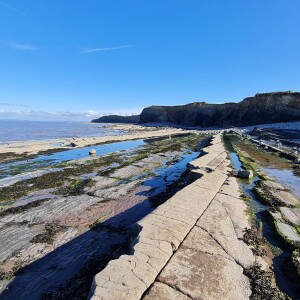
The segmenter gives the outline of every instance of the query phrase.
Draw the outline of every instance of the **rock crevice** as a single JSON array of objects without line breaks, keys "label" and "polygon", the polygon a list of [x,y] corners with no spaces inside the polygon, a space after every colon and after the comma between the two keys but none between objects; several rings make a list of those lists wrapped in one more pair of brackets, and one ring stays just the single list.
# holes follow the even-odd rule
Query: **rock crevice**
[{"label": "rock crevice", "polygon": [[244,212],[246,205],[240,198],[238,182],[230,174],[229,163],[220,135],[216,135],[212,141],[211,145],[204,149],[206,154],[195,160],[189,166],[192,172],[198,172],[202,175],[192,183],[181,190],[150,214],[137,223],[133,229],[138,234],[131,247],[131,255],[123,255],[119,258],[110,262],[105,269],[95,276],[90,295],[90,299],[131,299],[178,299],[182,300],[193,299],[249,299],[251,292],[249,280],[243,273],[244,269],[253,264],[255,260],[250,248],[241,240],[244,228],[249,226]]}]

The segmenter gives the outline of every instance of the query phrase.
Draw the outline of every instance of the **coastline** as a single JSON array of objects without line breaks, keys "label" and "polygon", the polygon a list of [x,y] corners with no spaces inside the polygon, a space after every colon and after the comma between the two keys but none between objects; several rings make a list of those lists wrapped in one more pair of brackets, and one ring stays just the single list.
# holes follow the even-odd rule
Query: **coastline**
[{"label": "coastline", "polygon": [[[70,149],[70,144],[75,142],[75,147],[78,148],[95,145],[103,143],[111,142],[124,141],[138,139],[142,139],[166,136],[170,136],[178,134],[195,133],[195,130],[167,127],[144,127],[139,125],[125,124],[114,124],[112,125],[108,125],[109,128],[118,131],[123,131],[127,134],[115,135],[111,135],[95,137],[69,138],[45,140],[25,141],[16,141],[0,146],[0,153],[10,153],[12,152],[18,155],[35,155],[42,151],[47,151],[57,149],[59,150]],[[209,129],[207,133],[211,132]]]},{"label": "coastline", "polygon": [[[0,291],[14,299],[18,298],[20,294],[26,294],[24,287],[30,280],[32,287],[30,295],[42,295],[47,288],[60,286],[63,281],[67,290],[63,292],[56,288],[51,288],[51,296],[56,297],[65,293],[69,295],[88,294],[101,297],[105,292],[97,279],[107,272],[106,263],[109,268],[126,255],[143,269],[137,273],[149,281],[146,288],[135,294],[145,299],[157,299],[164,294],[166,286],[173,286],[173,281],[169,279],[168,271],[177,265],[178,253],[198,269],[202,268],[189,254],[190,250],[201,258],[204,265],[212,255],[233,268],[235,272],[222,272],[212,280],[217,284],[227,283],[234,282],[241,278],[244,289],[230,287],[226,294],[229,299],[235,298],[249,299],[252,284],[256,284],[256,272],[265,272],[266,262],[271,267],[273,256],[268,254],[264,262],[264,246],[268,252],[272,251],[264,244],[262,249],[247,244],[247,236],[254,230],[247,221],[252,214],[250,201],[244,198],[246,189],[243,183],[238,187],[234,171],[219,134],[211,130],[201,131],[177,129],[165,127],[155,128],[132,125],[112,125],[113,128],[127,128],[127,134],[121,136],[127,144],[136,137],[147,140],[143,146],[132,151],[116,149],[105,155],[88,156],[89,147],[81,148],[77,145],[73,150],[86,152],[87,158],[82,159],[78,158],[55,166],[62,169],[53,169],[53,172],[24,179],[2,188],[2,234],[0,238],[6,247],[2,254],[3,265]],[[159,239],[161,233],[163,241],[170,238],[172,250],[162,265],[161,274],[156,261],[152,266],[162,275],[158,276],[151,271],[153,278],[143,275],[144,266],[131,255],[136,248],[144,247],[144,238]],[[213,245],[212,249],[200,244],[195,248],[191,247],[190,240],[196,238],[202,239],[207,238],[213,243],[214,237],[222,246]],[[210,293],[211,281],[206,281],[204,290],[200,287],[185,291],[189,294],[193,292],[193,298],[200,294]],[[48,269],[54,264],[62,266],[67,255],[73,267]],[[178,272],[175,284],[184,288],[184,280]],[[223,241],[223,233],[213,230],[215,225],[220,226],[228,233]],[[137,230],[138,237],[136,241],[132,229],[139,225],[143,227],[142,231]],[[197,282],[204,270],[188,279]],[[215,212],[219,212],[225,218],[216,223]],[[106,142],[116,141],[117,136],[103,136],[101,140],[114,139]],[[257,269],[252,256],[263,266]],[[207,134],[215,135],[210,145],[206,146],[210,138]],[[243,244],[243,227],[248,230]],[[228,216],[222,208],[230,205]],[[219,270],[213,261],[210,269]],[[102,249],[103,241],[109,241],[106,247]],[[269,285],[265,276],[264,283],[267,290]],[[214,235],[212,241],[205,232]],[[161,248],[154,246],[153,254]],[[174,290],[167,290],[172,294],[179,294]],[[157,233],[151,224],[159,227]],[[176,224],[174,235],[170,232]],[[109,272],[114,276],[115,272],[110,268]],[[235,224],[235,233],[230,224]],[[89,143],[88,139],[84,139],[82,143]],[[96,278],[91,290],[92,279]],[[92,139],[94,147],[98,151],[96,144]],[[131,240],[133,248],[128,248]],[[17,242],[22,236],[22,243]],[[100,143],[100,147],[108,147]],[[223,293],[220,285],[219,293]],[[206,195],[207,191],[213,195]],[[170,141],[168,136],[173,136]],[[157,213],[163,210],[163,214]],[[45,274],[47,279],[43,281]]]},{"label": "coastline", "polygon": [[[10,153],[14,153],[18,155],[35,155],[42,151],[70,149],[70,143],[74,142],[77,148],[96,145],[102,143],[142,139],[172,135],[199,132],[203,134],[217,134],[217,133],[232,129],[233,128],[214,128],[194,127],[178,126],[167,123],[150,123],[141,125],[135,124],[107,124],[102,127],[117,132],[125,132],[122,134],[95,136],[91,136],[68,138],[38,140],[16,141],[8,142],[4,144],[0,145],[0,154]],[[256,126],[240,127],[239,130],[243,132],[246,131],[248,132],[252,130],[256,127],[284,130],[300,130],[300,121],[288,122],[279,123],[261,124]]]}]

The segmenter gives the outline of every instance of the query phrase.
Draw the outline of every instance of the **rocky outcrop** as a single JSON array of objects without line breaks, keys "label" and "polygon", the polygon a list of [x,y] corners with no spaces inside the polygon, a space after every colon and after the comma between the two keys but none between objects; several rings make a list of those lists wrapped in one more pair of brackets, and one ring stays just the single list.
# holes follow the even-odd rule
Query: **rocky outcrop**
[{"label": "rocky outcrop", "polygon": [[179,299],[183,300],[192,299],[249,299],[251,292],[249,279],[244,274],[244,269],[252,265],[255,259],[249,247],[241,240],[244,228],[250,228],[245,215],[246,204],[240,199],[239,186],[235,178],[230,175],[229,161],[219,135],[214,138],[212,145],[203,149],[206,154],[189,164],[189,168],[195,173],[201,174],[200,178],[181,190],[159,207],[136,224],[133,229],[137,235],[131,246],[131,255],[122,255],[118,259],[110,261],[106,268],[95,276],[90,295],[92,300],[109,299],[137,299]]},{"label": "rocky outcrop", "polygon": [[217,126],[227,127],[232,126],[243,126],[270,123],[296,121],[300,121],[300,93],[296,92],[278,92],[272,93],[257,94],[253,97],[249,97],[238,103],[210,104],[203,102],[197,102],[185,105],[175,106],[153,106],[145,108],[142,112],[140,118],[140,123],[159,122],[168,122],[188,126],[202,126],[206,127]]},{"label": "rocky outcrop", "polygon": [[94,123],[139,123],[140,119],[140,117],[139,115],[125,116],[113,115],[109,115],[107,116],[103,116],[97,119],[92,120],[91,122]]}]

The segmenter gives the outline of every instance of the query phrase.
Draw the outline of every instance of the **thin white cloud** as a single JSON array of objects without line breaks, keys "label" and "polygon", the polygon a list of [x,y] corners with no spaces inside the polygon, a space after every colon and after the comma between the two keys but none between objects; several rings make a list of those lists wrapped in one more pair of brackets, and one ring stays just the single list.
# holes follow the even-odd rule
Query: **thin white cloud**
[{"label": "thin white cloud", "polygon": [[73,121],[90,121],[105,115],[110,115],[114,114],[121,115],[125,115],[129,116],[130,115],[139,114],[142,110],[142,108],[135,108],[131,109],[127,109],[111,111],[81,111],[77,112],[73,111],[59,111],[55,112],[31,110],[0,110],[0,119],[9,119],[30,120],[38,120]]},{"label": "thin white cloud", "polygon": [[4,6],[9,9],[23,16],[27,16],[24,12],[18,9],[14,6],[4,1],[0,1],[0,3],[3,7]]},{"label": "thin white cloud", "polygon": [[104,51],[110,51],[117,50],[121,49],[130,48],[133,46],[131,45],[124,45],[122,46],[113,47],[99,48],[94,48],[81,51],[79,52],[82,53],[90,53]]},{"label": "thin white cloud", "polygon": [[19,103],[12,103],[4,102],[0,102],[0,106],[8,106],[13,107],[11,106],[18,107],[29,107],[27,108],[31,107],[30,105]]},{"label": "thin white cloud", "polygon": [[25,51],[30,51],[37,50],[37,47],[27,44],[23,44],[15,42],[11,42],[13,41],[9,42],[4,43],[9,47],[16,50]]}]

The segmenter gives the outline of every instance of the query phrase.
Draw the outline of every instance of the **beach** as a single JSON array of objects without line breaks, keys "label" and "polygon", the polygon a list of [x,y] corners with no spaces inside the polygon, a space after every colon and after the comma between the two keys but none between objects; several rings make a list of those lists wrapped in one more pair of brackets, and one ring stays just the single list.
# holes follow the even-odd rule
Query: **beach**
[{"label": "beach", "polygon": [[118,132],[125,132],[124,134],[106,135],[102,136],[86,137],[63,138],[59,139],[41,140],[15,141],[4,144],[0,146],[0,153],[7,153],[12,152],[19,155],[24,154],[28,155],[32,154],[36,154],[41,151],[46,151],[55,149],[59,149],[61,150],[70,148],[72,143],[74,143],[74,147],[79,147],[92,146],[96,144],[137,139],[143,139],[157,137],[170,136],[178,134],[190,133],[195,132],[194,130],[166,127],[146,127],[137,125],[117,124],[107,125],[105,127]]},{"label": "beach", "polygon": [[[140,257],[131,256],[132,247],[145,249],[149,255],[149,261],[155,260],[161,245],[168,243],[168,255],[157,265],[140,265],[143,270],[149,267],[153,275],[142,274],[139,278],[147,278],[146,286],[138,287],[139,293],[134,293],[137,300],[146,292],[149,299],[160,299],[166,288],[161,285],[160,278],[169,285],[168,271],[174,264],[178,271],[175,251],[180,252],[188,262],[188,267],[193,264],[202,271],[195,278],[191,275],[186,278],[199,282],[202,273],[209,276],[219,270],[215,258],[220,258],[216,253],[223,252],[222,264],[229,261],[234,272],[222,272],[213,279],[219,286],[218,295],[226,293],[228,299],[238,298],[247,299],[251,291],[245,272],[250,272],[254,259],[260,263],[259,272],[271,272],[271,278],[275,283],[275,275],[272,271],[272,263],[275,256],[270,248],[275,247],[281,250],[281,244],[272,244],[268,234],[263,233],[267,242],[248,245],[249,233],[259,242],[262,236],[253,224],[259,220],[261,211],[265,211],[279,225],[273,231],[286,239],[294,247],[298,242],[299,237],[293,230],[299,221],[297,189],[299,178],[295,172],[293,161],[280,158],[272,147],[266,149],[254,143],[257,136],[250,137],[246,128],[221,130],[171,127],[164,124],[155,124],[160,126],[144,126],[128,124],[108,124],[100,127],[110,133],[106,135],[12,142],[1,146],[0,183],[0,242],[3,246],[0,253],[0,292],[8,299],[30,298],[69,299],[86,299],[89,294],[102,299],[109,299],[101,282],[107,276],[118,277],[113,264],[124,263],[121,257],[139,262]],[[188,242],[191,238],[200,240],[208,238],[207,233],[219,242],[211,249],[200,245],[197,249]],[[225,292],[221,288],[219,278],[228,278],[228,284],[242,278],[242,289],[233,286]],[[253,180],[247,181],[236,178],[239,170],[244,169],[254,172]],[[202,264],[211,262],[210,270],[203,269],[189,254],[190,250],[203,258]],[[263,273],[263,281],[257,280],[265,285],[262,289],[268,291],[273,285],[275,293],[279,293],[277,287],[268,282],[268,273]],[[208,292],[201,290],[201,286],[193,285],[188,289],[196,291],[194,298],[199,294],[206,296]],[[272,201],[278,206],[284,218],[278,213],[274,214],[268,205],[273,205]],[[130,292],[126,275],[124,281],[114,281],[118,287],[125,285]],[[288,281],[285,276],[276,274],[276,278],[285,282],[284,291]],[[271,203],[263,205],[257,200],[264,197]],[[215,285],[205,280],[205,285],[208,290]],[[176,271],[177,281],[182,284],[180,272]],[[261,218],[264,228],[268,228],[266,218]],[[282,250],[288,260],[291,256],[291,252]],[[291,128],[291,124],[281,125],[279,129]],[[230,239],[223,240],[223,228]],[[130,275],[131,270],[126,267],[125,272]],[[288,219],[295,223],[284,223]],[[172,295],[177,291],[168,290]],[[285,147],[283,151],[292,151]],[[162,275],[157,277],[161,269]],[[96,152],[90,155],[92,149]]]}]

